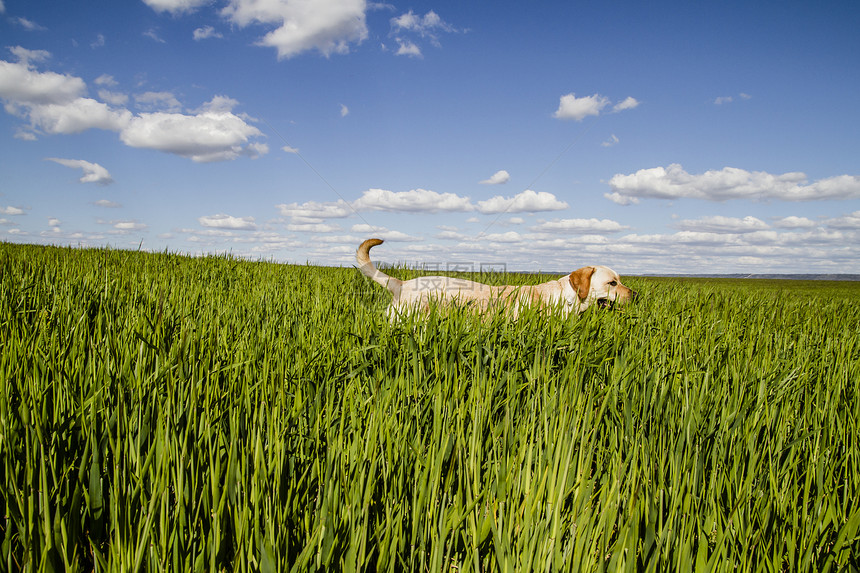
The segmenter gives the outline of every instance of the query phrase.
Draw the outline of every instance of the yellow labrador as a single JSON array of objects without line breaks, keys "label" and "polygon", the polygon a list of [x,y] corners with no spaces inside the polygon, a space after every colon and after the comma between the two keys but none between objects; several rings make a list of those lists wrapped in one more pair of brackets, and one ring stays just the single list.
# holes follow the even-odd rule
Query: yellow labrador
[{"label": "yellow labrador", "polygon": [[508,308],[516,319],[519,305],[534,305],[544,307],[560,307],[565,316],[570,313],[579,314],[593,304],[608,306],[632,301],[638,294],[621,283],[619,275],[610,268],[603,266],[590,266],[581,268],[559,279],[536,285],[508,286],[493,286],[463,279],[440,276],[426,276],[404,281],[390,276],[377,269],[370,259],[369,250],[384,241],[375,238],[364,241],[356,251],[356,260],[362,273],[391,292],[393,299],[388,309],[389,318],[393,319],[400,315],[411,311],[428,309],[431,301],[459,304],[485,310],[498,303]]}]

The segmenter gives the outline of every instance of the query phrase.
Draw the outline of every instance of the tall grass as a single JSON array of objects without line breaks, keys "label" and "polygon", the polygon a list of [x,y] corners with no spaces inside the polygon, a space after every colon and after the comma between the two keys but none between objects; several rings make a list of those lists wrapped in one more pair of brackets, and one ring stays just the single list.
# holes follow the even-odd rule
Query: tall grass
[{"label": "tall grass", "polygon": [[[2,244],[0,248],[0,481],[2,564],[4,570],[217,571],[403,570],[420,571],[626,570],[837,571],[860,567],[860,387],[860,283],[822,283],[798,289],[800,283],[627,279],[644,296],[621,313],[592,311],[569,320],[528,311],[518,322],[441,309],[391,326],[383,317],[387,294],[352,270],[105,250],[78,250]],[[540,277],[487,276],[497,282],[538,281]]]}]

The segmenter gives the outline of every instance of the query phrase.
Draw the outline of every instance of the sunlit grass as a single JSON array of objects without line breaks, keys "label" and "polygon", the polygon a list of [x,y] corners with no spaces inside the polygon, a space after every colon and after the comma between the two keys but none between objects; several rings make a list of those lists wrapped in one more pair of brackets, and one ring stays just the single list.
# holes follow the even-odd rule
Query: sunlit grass
[{"label": "sunlit grass", "polygon": [[[626,278],[644,296],[622,312],[591,311],[569,320],[528,311],[518,322],[442,309],[391,326],[383,317],[388,294],[353,270],[107,250],[77,250],[1,244],[0,249],[0,413],[2,570],[300,571],[336,569],[438,571],[610,570],[839,571],[857,567],[860,550],[860,383],[860,284],[735,281]],[[540,282],[544,277],[486,275],[490,283]]]}]

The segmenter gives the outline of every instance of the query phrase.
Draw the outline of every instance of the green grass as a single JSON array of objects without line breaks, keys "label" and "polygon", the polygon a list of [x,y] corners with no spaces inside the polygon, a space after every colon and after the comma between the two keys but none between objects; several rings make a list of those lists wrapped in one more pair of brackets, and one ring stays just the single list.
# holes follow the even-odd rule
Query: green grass
[{"label": "green grass", "polygon": [[[83,250],[0,244],[0,541],[0,570],[225,571],[387,570],[392,571],[667,571],[840,571],[860,568],[860,284],[626,278],[643,296],[622,312],[591,311],[567,320],[527,311],[518,323],[447,309],[392,325],[383,318],[388,294],[353,270],[107,250]],[[486,282],[539,282],[544,277],[487,275]]]}]

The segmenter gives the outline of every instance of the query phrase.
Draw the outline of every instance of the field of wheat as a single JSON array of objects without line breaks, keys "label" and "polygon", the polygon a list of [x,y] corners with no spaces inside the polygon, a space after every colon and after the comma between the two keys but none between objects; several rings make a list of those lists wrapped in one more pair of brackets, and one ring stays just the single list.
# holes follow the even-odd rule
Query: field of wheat
[{"label": "field of wheat", "polygon": [[[352,269],[294,266],[221,257],[191,258],[172,254],[0,244],[0,569],[10,571],[356,571],[840,571],[860,568],[860,283],[624,278],[642,297],[622,311],[591,309],[578,318],[527,312],[518,322],[446,308],[391,325],[383,316],[388,294]],[[539,282],[547,277],[502,274],[478,277],[486,283]]]}]

